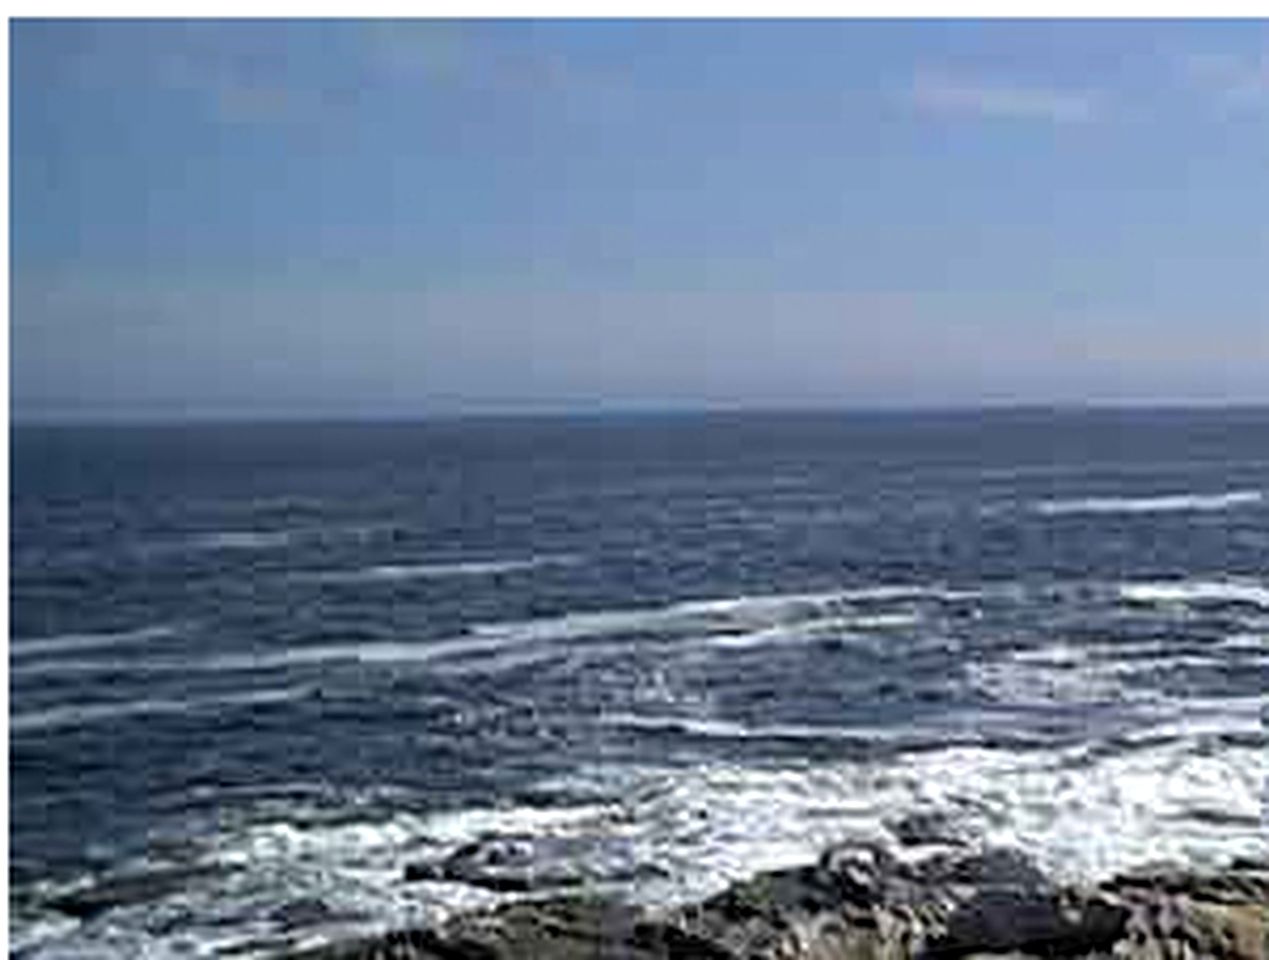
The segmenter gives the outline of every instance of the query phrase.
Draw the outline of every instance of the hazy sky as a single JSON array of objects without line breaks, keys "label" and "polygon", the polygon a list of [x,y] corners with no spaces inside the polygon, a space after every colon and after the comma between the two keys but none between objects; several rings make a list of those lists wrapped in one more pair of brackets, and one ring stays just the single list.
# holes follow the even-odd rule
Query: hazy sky
[{"label": "hazy sky", "polygon": [[25,22],[12,25],[12,399],[14,416],[352,415],[631,407],[1269,401],[1269,24],[1108,23],[344,22]]}]

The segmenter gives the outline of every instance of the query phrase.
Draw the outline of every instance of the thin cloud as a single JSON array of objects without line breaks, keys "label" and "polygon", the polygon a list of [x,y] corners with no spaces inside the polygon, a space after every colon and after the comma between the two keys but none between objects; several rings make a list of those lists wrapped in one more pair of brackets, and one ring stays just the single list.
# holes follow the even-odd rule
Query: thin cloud
[{"label": "thin cloud", "polygon": [[262,64],[221,50],[207,51],[176,50],[169,53],[159,63],[160,79],[167,88],[187,91],[198,97],[216,120],[228,124],[273,124],[292,120],[311,119],[320,112],[320,97],[289,80],[280,64]]},{"label": "thin cloud", "polygon": [[375,21],[361,26],[363,53],[372,69],[391,76],[421,78],[440,83],[458,83],[469,68],[473,54],[469,28],[457,21]]},{"label": "thin cloud", "polygon": [[620,71],[583,67],[559,50],[552,50],[537,42],[527,46],[495,45],[480,24],[450,21],[379,21],[365,27],[362,51],[369,71],[392,81],[422,81],[439,87],[486,91],[501,94],[559,95],[586,92],[606,93],[625,88],[630,79]]},{"label": "thin cloud", "polygon": [[980,118],[1046,122],[1054,124],[1087,123],[1098,119],[1099,111],[1095,95],[1084,91],[1067,91],[1022,85],[957,79],[942,75],[921,73],[914,78],[910,91],[911,100],[921,109],[938,114],[967,116]]},{"label": "thin cloud", "polygon": [[1182,73],[1191,85],[1215,97],[1218,103],[1227,108],[1269,107],[1269,50],[1256,55],[1237,55],[1226,53],[1199,53],[1186,55],[1180,62]]}]

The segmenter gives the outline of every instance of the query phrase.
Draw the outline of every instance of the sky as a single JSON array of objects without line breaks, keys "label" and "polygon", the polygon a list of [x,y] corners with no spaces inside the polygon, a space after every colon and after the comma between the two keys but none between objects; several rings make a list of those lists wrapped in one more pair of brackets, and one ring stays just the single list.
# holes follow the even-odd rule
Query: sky
[{"label": "sky", "polygon": [[22,21],[11,22],[11,418],[16,419],[394,416],[629,409],[1269,403],[1269,23],[1160,22],[292,21]]}]

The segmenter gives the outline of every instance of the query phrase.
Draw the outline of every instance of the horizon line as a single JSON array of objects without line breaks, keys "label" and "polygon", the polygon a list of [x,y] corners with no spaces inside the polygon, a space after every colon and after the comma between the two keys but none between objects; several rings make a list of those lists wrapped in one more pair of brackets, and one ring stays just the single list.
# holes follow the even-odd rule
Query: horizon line
[{"label": "horizon line", "polygon": [[506,408],[475,410],[344,413],[245,413],[197,412],[186,414],[12,415],[8,419],[9,429],[51,427],[136,427],[401,424],[469,421],[542,420],[568,420],[748,416],[786,417],[809,416],[949,416],[1043,414],[1157,413],[1172,414],[1269,413],[1269,401],[1090,401],[921,404],[695,405],[639,405],[600,407],[547,407],[536,409]]}]

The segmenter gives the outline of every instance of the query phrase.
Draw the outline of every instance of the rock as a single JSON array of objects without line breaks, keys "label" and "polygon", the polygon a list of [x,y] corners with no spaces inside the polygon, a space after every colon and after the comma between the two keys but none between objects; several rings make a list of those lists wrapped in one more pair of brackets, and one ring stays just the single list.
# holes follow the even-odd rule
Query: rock
[{"label": "rock", "polygon": [[939,811],[911,813],[899,819],[886,824],[887,828],[903,846],[935,845],[964,846],[966,841],[948,816]]},{"label": "rock", "polygon": [[1219,905],[1200,903],[1190,905],[1187,911],[1190,920],[1188,927],[1192,934],[1190,942],[1198,950],[1205,955],[1232,960],[1262,960],[1269,955],[1265,936],[1269,931],[1269,912],[1263,902],[1259,904]]},{"label": "rock", "polygon": [[497,892],[532,892],[577,888],[589,882],[627,880],[649,875],[656,868],[636,863],[630,858],[615,861],[598,839],[590,837],[548,837],[494,835],[464,845],[440,861],[424,861],[407,864],[402,875],[407,882],[444,880],[463,883]]},{"label": "rock", "polygon": [[[448,942],[467,951],[454,956],[467,960],[517,960],[521,958],[549,958],[555,960],[654,960],[674,956],[700,956],[704,960],[732,960],[728,956],[710,952],[710,948],[682,930],[673,931],[648,921],[642,911],[635,907],[587,900],[565,900],[513,905],[459,919],[446,929]],[[674,952],[690,945],[696,952]]]},{"label": "rock", "polygon": [[531,838],[493,838],[466,844],[439,863],[416,863],[406,865],[404,877],[407,881],[442,880],[460,882],[498,892],[526,892],[534,889],[536,879]]},{"label": "rock", "polygon": [[1227,870],[1201,874],[1165,867],[1119,877],[1101,886],[1131,912],[1123,939],[1116,945],[1115,956],[1131,960],[1167,960],[1198,957],[1219,960],[1263,960],[1269,953],[1265,944],[1266,928],[1269,924],[1269,873],[1261,863],[1246,860],[1237,862]]},{"label": "rock", "polygon": [[1019,851],[1008,848],[990,848],[970,855],[944,854],[928,859],[914,870],[926,886],[934,885],[1036,891],[1050,889],[1049,881],[1027,856]]},{"label": "rock", "polygon": [[419,862],[417,863],[410,863],[405,866],[403,873],[403,879],[409,883],[424,881],[436,881],[446,879],[443,864],[431,862]]},{"label": "rock", "polygon": [[334,922],[361,920],[365,916],[351,912],[334,910],[323,901],[316,898],[305,898],[287,902],[270,913],[270,919],[279,924],[284,931],[290,931],[299,928]]},{"label": "rock", "polygon": [[[1166,866],[1114,879],[1094,890],[1055,887],[1024,854],[999,848],[971,855],[946,853],[913,865],[897,859],[880,846],[855,843],[830,848],[814,864],[759,874],[697,904],[661,911],[592,899],[526,901],[461,915],[432,930],[409,931],[292,956],[313,960],[738,960],[899,960],[903,958],[1069,958],[1073,960],[1263,960],[1269,874],[1259,862],[1202,876]],[[407,876],[422,879],[477,870],[487,882],[490,871],[520,866],[521,848],[464,847],[441,864],[407,867]]]},{"label": "rock", "polygon": [[996,888],[980,892],[949,916],[945,933],[932,941],[923,953],[930,957],[960,957],[978,953],[1024,952],[1044,956],[1081,956],[1099,950],[1108,950],[1123,936],[1130,913],[1126,908],[1105,900],[1081,900],[1023,888],[1009,889]]}]

